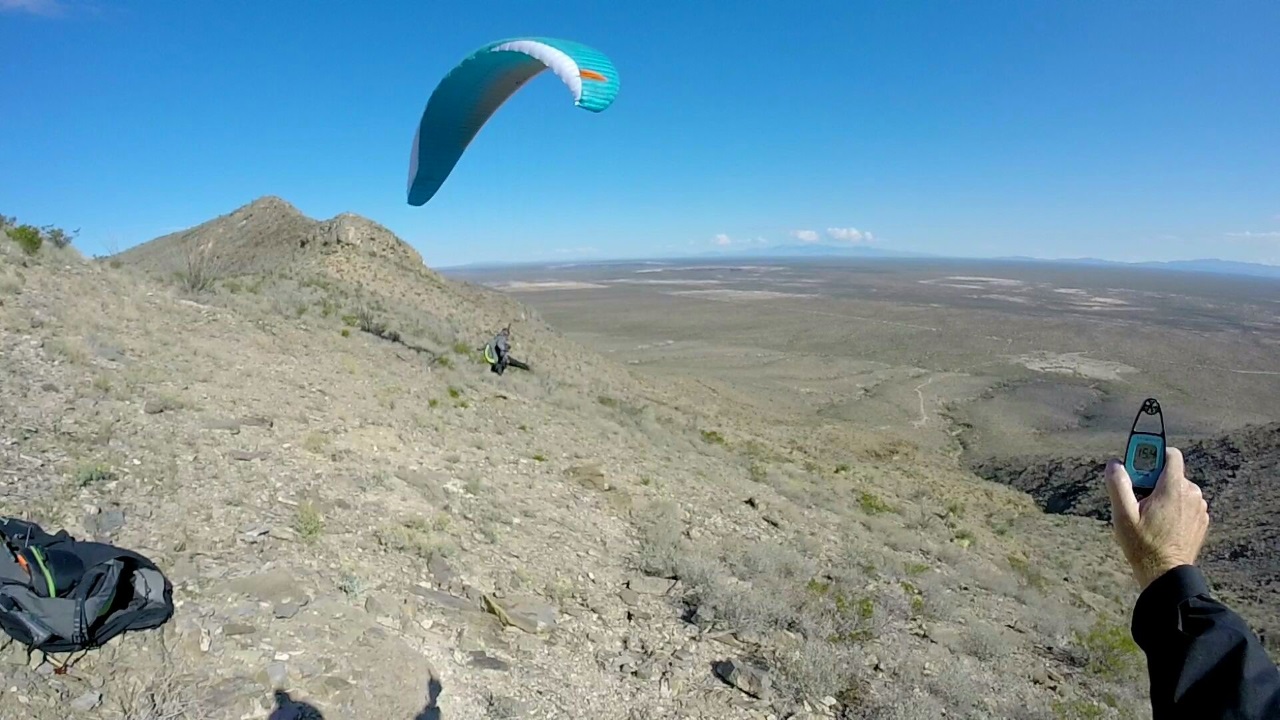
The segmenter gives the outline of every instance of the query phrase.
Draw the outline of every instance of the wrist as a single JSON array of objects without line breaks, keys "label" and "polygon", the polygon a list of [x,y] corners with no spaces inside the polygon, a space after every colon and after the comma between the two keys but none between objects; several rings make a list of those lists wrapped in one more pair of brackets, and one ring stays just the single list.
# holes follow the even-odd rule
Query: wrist
[{"label": "wrist", "polygon": [[1134,573],[1141,590],[1145,590],[1156,580],[1171,570],[1181,566],[1194,564],[1172,558],[1155,556],[1134,564]]}]

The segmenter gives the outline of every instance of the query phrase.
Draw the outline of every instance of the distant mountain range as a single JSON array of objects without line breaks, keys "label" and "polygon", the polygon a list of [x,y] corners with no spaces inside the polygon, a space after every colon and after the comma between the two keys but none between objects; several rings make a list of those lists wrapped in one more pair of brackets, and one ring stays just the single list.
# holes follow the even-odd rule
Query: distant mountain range
[{"label": "distant mountain range", "polygon": [[1280,266],[1207,258],[1203,259],[1168,261],[1122,262],[1091,258],[1069,258],[1048,260],[1026,257],[1006,257],[994,259],[1008,261],[1086,265],[1118,267],[1137,267],[1175,271],[1248,276],[1280,279]]},{"label": "distant mountain range", "polygon": [[843,246],[809,243],[797,243],[795,244],[748,248],[734,248],[700,253],[700,257],[728,256],[737,257],[856,257],[879,258],[920,258],[941,257],[922,253],[892,250],[875,247],[861,246]]},{"label": "distant mountain range", "polygon": [[682,256],[602,259],[596,258],[573,261],[539,262],[491,262],[453,266],[454,270],[469,269],[474,270],[512,266],[605,266],[629,263],[689,260],[701,260],[816,258],[918,259],[925,260],[978,262],[1007,262],[1045,264],[1058,264],[1134,268],[1280,279],[1280,266],[1209,258],[1189,260],[1132,262],[1113,261],[1095,258],[1037,258],[1026,256],[1006,256],[986,258],[950,256],[863,246],[840,246],[821,244],[790,244],[762,247],[731,247]]}]

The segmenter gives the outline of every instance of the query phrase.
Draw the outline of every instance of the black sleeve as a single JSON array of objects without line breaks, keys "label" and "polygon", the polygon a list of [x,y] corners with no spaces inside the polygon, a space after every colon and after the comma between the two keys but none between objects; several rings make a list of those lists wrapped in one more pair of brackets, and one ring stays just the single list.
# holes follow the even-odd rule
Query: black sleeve
[{"label": "black sleeve", "polygon": [[1280,718],[1280,674],[1256,636],[1241,617],[1211,597],[1205,578],[1195,566],[1185,565],[1166,572],[1143,591],[1136,602],[1132,624],[1134,639],[1147,656],[1153,719],[1179,718],[1253,720]]}]

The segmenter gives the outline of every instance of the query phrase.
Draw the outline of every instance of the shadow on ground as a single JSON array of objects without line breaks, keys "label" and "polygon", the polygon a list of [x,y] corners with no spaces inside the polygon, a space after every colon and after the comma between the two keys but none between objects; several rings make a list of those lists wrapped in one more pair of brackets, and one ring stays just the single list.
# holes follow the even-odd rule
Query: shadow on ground
[{"label": "shadow on ground", "polygon": [[[318,708],[307,702],[295,699],[285,690],[276,690],[274,694],[275,707],[267,720],[324,720],[325,716]],[[437,701],[442,691],[442,686],[438,679],[432,677],[428,680],[426,703],[422,711],[415,715],[412,720],[442,720],[441,711],[437,705]]]}]

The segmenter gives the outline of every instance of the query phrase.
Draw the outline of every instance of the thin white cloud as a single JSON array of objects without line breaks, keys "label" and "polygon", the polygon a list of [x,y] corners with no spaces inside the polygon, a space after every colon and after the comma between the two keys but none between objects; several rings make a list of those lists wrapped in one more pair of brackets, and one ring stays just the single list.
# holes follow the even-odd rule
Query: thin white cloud
[{"label": "thin white cloud", "polygon": [[846,228],[836,228],[827,228],[826,233],[829,238],[844,243],[855,244],[871,243],[874,239],[873,233],[866,231],[862,231],[852,227]]},{"label": "thin white cloud", "polygon": [[1280,231],[1268,231],[1262,232],[1245,231],[1241,232],[1229,232],[1225,235],[1232,238],[1248,240],[1267,240],[1280,239]]},{"label": "thin white cloud", "polygon": [[791,236],[804,243],[815,243],[819,241],[820,237],[819,233],[813,230],[794,230],[790,233]]},{"label": "thin white cloud", "polygon": [[51,17],[63,14],[67,7],[59,0],[0,0],[0,12],[26,13]]},{"label": "thin white cloud", "polygon": [[724,233],[721,233],[714,236],[713,241],[715,245],[723,247],[731,245],[733,242],[732,238],[728,235]]}]

